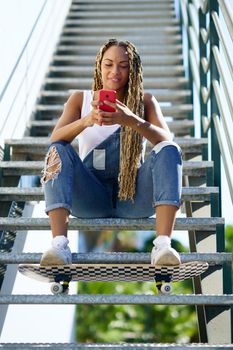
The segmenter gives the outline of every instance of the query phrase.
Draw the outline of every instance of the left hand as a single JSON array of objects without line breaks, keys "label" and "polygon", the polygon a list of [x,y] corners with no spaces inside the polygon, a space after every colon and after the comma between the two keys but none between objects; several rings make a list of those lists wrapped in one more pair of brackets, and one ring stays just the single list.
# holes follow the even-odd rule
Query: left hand
[{"label": "left hand", "polygon": [[120,101],[116,99],[116,103],[113,103],[108,101],[104,101],[104,104],[108,105],[112,107],[117,111],[113,112],[108,112],[102,111],[100,108],[98,111],[98,119],[102,126],[103,125],[112,125],[116,124],[123,125],[127,125],[130,119],[133,115],[133,112],[125,105]]}]

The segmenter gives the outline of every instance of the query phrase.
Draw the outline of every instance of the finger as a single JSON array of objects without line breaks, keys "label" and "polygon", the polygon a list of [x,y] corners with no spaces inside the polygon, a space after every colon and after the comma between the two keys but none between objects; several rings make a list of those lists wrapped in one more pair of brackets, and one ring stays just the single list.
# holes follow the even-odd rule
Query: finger
[{"label": "finger", "polygon": [[111,102],[107,100],[104,100],[104,104],[108,105],[116,109],[116,103]]},{"label": "finger", "polygon": [[103,103],[97,100],[95,100],[91,102],[92,107],[96,108],[97,110],[99,106],[103,105]]},{"label": "finger", "polygon": [[125,107],[125,104],[121,102],[121,101],[117,99],[116,101],[116,105],[119,105]]}]

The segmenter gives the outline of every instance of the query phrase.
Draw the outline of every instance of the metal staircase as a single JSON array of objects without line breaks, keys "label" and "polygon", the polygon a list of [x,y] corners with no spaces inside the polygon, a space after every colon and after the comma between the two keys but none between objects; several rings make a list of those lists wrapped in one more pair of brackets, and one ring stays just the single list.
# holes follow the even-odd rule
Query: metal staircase
[{"label": "metal staircase", "polygon": [[[29,201],[39,201],[43,199],[42,189],[38,187],[19,187],[18,183],[21,175],[40,175],[43,167],[43,159],[49,143],[48,137],[63,109],[63,105],[73,89],[87,89],[91,88],[93,67],[96,53],[100,45],[108,38],[115,37],[135,43],[143,60],[145,89],[151,91],[159,101],[170,128],[183,151],[184,165],[182,198],[187,217],[176,219],[175,230],[183,230],[190,237],[190,253],[181,255],[182,261],[201,260],[209,262],[210,266],[207,274],[193,281],[194,291],[193,295],[132,295],[6,295],[0,294],[0,305],[15,304],[143,304],[196,305],[200,339],[200,344],[179,345],[175,344],[0,344],[0,348],[13,349],[135,349],[139,350],[154,349],[233,349],[232,310],[233,301],[231,277],[232,273],[231,269],[232,255],[224,252],[224,219],[219,216],[219,189],[214,184],[213,161],[203,160],[203,156],[207,151],[208,143],[206,138],[196,138],[192,136],[194,125],[193,118],[192,93],[188,79],[185,75],[182,54],[182,40],[180,23],[175,14],[174,4],[172,0],[89,0],[81,1],[73,0],[71,7],[41,90],[28,130],[28,136],[19,140],[6,140],[4,158],[0,163],[0,195],[1,207],[0,228],[1,238],[0,245],[1,251],[0,258],[2,278],[4,278],[5,266],[26,262],[39,263],[41,255],[12,250],[15,237],[25,230],[42,230],[49,229],[48,218],[31,218],[21,216],[24,204]],[[127,220],[123,219],[81,219],[71,218],[69,226],[69,230],[100,230],[105,229],[124,230],[154,230],[154,219]],[[150,253],[103,253],[73,254],[73,262],[100,263],[135,263],[144,264],[150,262]]]}]

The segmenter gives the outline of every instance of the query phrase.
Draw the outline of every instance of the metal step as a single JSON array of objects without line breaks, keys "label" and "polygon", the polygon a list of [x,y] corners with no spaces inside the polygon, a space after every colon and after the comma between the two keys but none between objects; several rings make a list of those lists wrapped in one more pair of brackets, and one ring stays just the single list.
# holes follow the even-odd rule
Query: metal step
[{"label": "metal step", "polygon": [[[171,105],[172,108],[177,107],[177,103],[186,102],[191,96],[191,91],[187,89],[186,90],[182,90],[178,89],[179,90],[157,89],[145,90],[145,92],[149,92],[154,95],[159,102],[159,103],[164,102],[168,102],[172,104],[175,103],[175,106]],[[64,104],[67,100],[71,93],[75,91],[76,90],[53,91],[55,90],[42,90],[39,97],[42,105],[42,103],[50,105],[55,104]],[[183,108],[184,104],[184,103],[179,107]],[[179,117],[181,113],[178,113],[177,117]],[[192,105],[190,105],[190,109],[192,110]],[[170,106],[167,107],[170,108]],[[58,67],[60,66],[55,66]]]},{"label": "metal step", "polygon": [[143,19],[152,18],[156,19],[167,18],[165,19],[171,18],[175,18],[175,13],[174,9],[170,10],[164,9],[166,10],[159,10],[151,8],[151,6],[147,8],[143,8],[135,6],[131,6],[127,12],[125,6],[120,8],[116,11],[113,11],[112,6],[108,11],[106,8],[100,10],[102,11],[98,11],[98,6],[95,6],[95,9],[91,10],[84,8],[83,11],[80,8],[77,12],[73,9],[70,11],[67,17],[68,20],[73,19],[77,20],[81,18],[84,19],[88,19],[93,18],[97,19],[102,18],[109,18],[109,10],[111,10],[111,19],[126,18],[145,18]]},{"label": "metal step", "polygon": [[[155,228],[156,218],[138,219],[107,218],[93,219],[85,219],[71,218],[69,221],[69,230],[83,230],[88,231],[111,230],[141,230],[154,231]],[[50,230],[49,218],[30,218],[22,217],[18,218],[0,217],[0,228],[6,230]],[[216,231],[216,225],[224,225],[224,218],[218,218],[214,217],[212,218],[177,218],[175,224],[174,230],[186,230],[209,231]]]},{"label": "metal step", "polygon": [[[149,264],[151,260],[151,253],[126,253],[116,252],[114,253],[72,253],[72,263],[93,264],[115,264],[119,263],[124,264]],[[181,259],[182,262],[201,261],[208,262],[210,266],[222,265],[226,263],[232,263],[232,254],[228,253],[180,253]],[[42,253],[23,253],[19,254],[7,253],[0,253],[0,263],[14,264],[31,263],[39,263],[42,257]]]},{"label": "metal step", "polygon": [[[161,105],[161,109],[165,117],[182,117],[187,116],[188,113],[192,112],[193,107],[192,104],[180,104],[182,105],[174,104],[176,105],[171,105],[165,106]],[[43,114],[46,115],[47,113],[47,118],[50,119],[54,119],[54,113],[58,114],[60,116],[62,113],[64,108],[64,104],[37,104],[35,108],[39,114],[41,119],[43,118]],[[188,124],[184,127],[191,125],[192,121],[188,120]],[[182,120],[183,127],[185,125],[185,120]],[[179,121],[178,123],[178,127],[182,127],[182,126]],[[54,121],[52,124],[51,122],[51,127],[55,126]],[[36,127],[36,121],[33,121],[31,122],[35,124]],[[50,126],[49,122],[46,126]],[[76,91],[78,90],[74,90],[72,91]],[[70,90],[70,94],[72,93]],[[50,112],[54,112],[53,114]]]},{"label": "metal step", "polygon": [[[6,153],[10,152],[13,160],[40,160],[44,159],[46,153],[50,144],[49,137],[25,137],[22,139],[13,139],[5,140]],[[173,140],[178,143],[182,149],[183,156],[187,154],[192,155],[202,154],[203,146],[207,146],[207,139],[203,138],[204,139],[186,138],[179,138],[177,137]],[[76,138],[72,143],[72,145],[78,153],[78,142]],[[148,142],[146,151],[151,151],[153,146]],[[8,149],[11,148],[11,150]]]},{"label": "metal step", "polygon": [[45,343],[10,343],[4,344],[0,344],[0,349],[13,350],[28,350],[32,349],[37,350],[44,350],[48,349],[61,350],[67,349],[72,350],[155,350],[159,349],[168,350],[218,350],[233,349],[233,344],[210,344],[194,344],[196,343],[188,344],[178,344],[172,343],[168,344],[162,343],[135,343],[131,344],[129,343],[113,344],[107,343],[103,344],[97,343],[93,344],[89,343],[88,344],[82,343]]},{"label": "metal step", "polygon": [[[44,161],[0,161],[0,168],[2,171],[3,176],[11,176],[32,175],[41,175],[41,172],[44,167]],[[213,161],[183,161],[183,175],[194,176],[204,176],[207,170],[213,168]]]},{"label": "metal step", "polygon": [[100,305],[195,305],[228,306],[233,305],[233,294],[213,295],[193,295],[189,294],[183,295],[136,295],[138,294],[130,295],[115,295],[107,294],[103,295],[93,294],[87,295],[83,294],[75,295],[0,295],[0,304],[29,304],[70,305],[68,304],[83,305],[91,304]]},{"label": "metal step", "polygon": [[[93,82],[93,78],[45,78],[44,85],[48,88],[59,90],[64,88],[69,89],[90,89]],[[164,88],[171,89],[183,88],[188,87],[188,82],[187,78],[183,77],[170,77],[160,78],[146,77],[144,80],[144,85],[146,89],[155,88]]]},{"label": "metal step", "polygon": [[[76,4],[97,4],[109,4],[109,1],[107,0],[93,0],[83,1],[75,0],[71,3]],[[141,0],[129,0],[125,1],[121,0],[112,0],[112,3],[115,4],[136,4],[140,4],[141,2]],[[168,4],[170,4],[174,1],[172,0],[156,0],[157,5],[158,4],[162,4],[163,3],[167,5]],[[146,0],[142,2],[144,3],[142,4],[153,4],[154,0]]]},{"label": "metal step", "polygon": [[[164,45],[155,45],[145,46],[147,45],[142,46],[138,46],[138,52],[140,53],[141,59],[144,65],[144,58],[143,56],[144,52],[147,56],[150,55],[158,55],[156,56],[164,55],[168,55],[181,54],[182,52],[182,45],[178,43],[176,44],[166,44],[163,39],[162,39],[160,34],[154,32],[154,36],[158,35],[158,36],[164,43]],[[92,55],[94,59],[96,55],[99,50],[99,46],[90,46],[68,45],[63,45],[59,44],[56,49],[56,54],[79,55],[83,55],[81,54],[88,55]],[[104,40],[103,38],[103,43],[109,38],[109,34],[106,34],[106,36]],[[127,37],[129,39],[130,39],[128,35]],[[144,34],[147,35],[147,33]]]},{"label": "metal step", "polygon": [[[74,55],[69,55],[65,53],[64,55],[60,54],[56,54],[52,57],[52,61],[56,64],[60,64],[64,65],[65,64],[86,65],[90,65],[94,68],[95,59],[95,55],[89,55],[85,54],[81,55],[78,54]],[[170,54],[169,56],[160,54],[159,56],[157,55],[151,55],[144,53],[141,57],[143,61],[143,64],[164,65],[171,65],[182,64],[182,54],[173,54],[175,55]]]},{"label": "metal step", "polygon": [[94,28],[98,29],[99,27],[104,28],[108,27],[114,31],[118,25],[128,29],[129,26],[130,30],[132,26],[137,27],[137,31],[141,26],[144,29],[148,27],[159,28],[176,26],[176,31],[180,32],[179,21],[175,18],[157,18],[156,20],[153,18],[143,18],[143,15],[139,18],[134,18],[130,15],[126,18],[117,18],[114,22],[114,17],[109,18],[109,14],[104,20],[104,24],[102,18],[100,19],[95,17],[90,19],[87,18],[83,19],[66,19],[64,23],[64,28],[73,27],[83,27]]},{"label": "metal step", "polygon": [[[43,190],[40,186],[39,188],[35,187],[24,188],[16,187],[0,187],[0,201],[37,201],[44,200],[44,195]],[[218,187],[183,187],[182,190],[182,201],[210,201],[211,194],[215,194],[219,193]]]},{"label": "metal step", "polygon": [[[142,46],[148,47],[152,45],[155,46],[160,46],[160,45],[164,46],[170,43],[181,43],[181,38],[180,32],[173,28],[173,30],[162,31],[159,35],[162,36],[155,39],[155,34],[148,33],[148,34],[145,38],[142,32],[140,35],[138,32],[133,33],[129,33],[128,35],[122,34],[118,40],[128,40],[133,41],[133,43],[137,45],[137,49],[140,50]],[[77,45],[82,46],[92,46],[94,50],[98,50],[100,47],[109,37],[106,37],[106,34],[95,36],[95,34],[82,37],[78,34],[75,34],[73,30],[71,35],[65,34],[65,33],[60,36],[59,43],[60,44],[66,40],[69,44],[73,42]]]},{"label": "metal step", "polygon": [[59,344],[55,343],[25,343],[23,344],[17,343],[7,344],[0,344],[0,349],[16,350],[28,350],[33,349],[35,350],[46,349],[65,350],[63,349],[78,350],[133,350],[154,350],[158,349],[169,350],[203,350],[212,350],[233,349],[233,344],[228,344],[224,345],[220,344],[213,345],[207,344],[196,344],[194,343],[190,344],[186,344],[178,345],[180,344],[150,343],[137,343],[129,344],[131,343],[111,344],[103,344],[95,343],[97,344],[67,343],[63,343]]},{"label": "metal step", "polygon": [[[129,11],[147,11],[166,12],[170,13],[170,11],[174,11],[174,0],[173,2],[167,3],[166,2],[162,3],[152,2],[153,3],[139,2],[134,2],[133,4],[127,3],[124,2],[124,11],[128,12]],[[109,3],[109,2],[104,4],[102,3],[97,3],[93,4],[89,3],[83,3],[77,2],[79,3],[72,3],[71,7],[70,8],[70,12],[77,12],[79,13],[83,11],[94,11],[98,14],[99,12],[106,11],[111,11],[111,13],[115,11],[122,11],[122,3]]]},{"label": "metal step", "polygon": [[[82,65],[76,66],[57,66],[51,65],[48,70],[48,72],[50,76],[63,77],[88,77],[92,78],[93,74],[93,67],[81,66]],[[149,77],[153,76],[153,77],[180,76],[184,76],[184,67],[182,66],[169,66],[159,67],[149,66],[145,66],[143,69],[143,76],[146,77],[150,76]]]},{"label": "metal step", "polygon": [[[54,120],[34,120],[30,122],[30,126],[32,129],[33,135],[44,136],[45,136],[49,135],[55,126],[59,115],[53,115]],[[193,120],[181,119],[183,120],[167,121],[167,124],[171,132],[175,134],[177,136],[185,135],[189,135],[190,133],[190,129],[193,128],[194,124]]]}]

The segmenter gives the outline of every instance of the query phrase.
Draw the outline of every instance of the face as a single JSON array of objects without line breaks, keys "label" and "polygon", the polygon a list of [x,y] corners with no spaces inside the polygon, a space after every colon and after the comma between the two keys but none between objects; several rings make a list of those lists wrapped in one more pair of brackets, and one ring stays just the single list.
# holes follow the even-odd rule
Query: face
[{"label": "face", "polygon": [[107,49],[103,56],[101,64],[101,70],[103,86],[104,89],[111,89],[115,90],[119,92],[123,91],[125,87],[128,82],[129,74],[129,61],[127,52],[125,48],[121,46],[112,46]]}]

